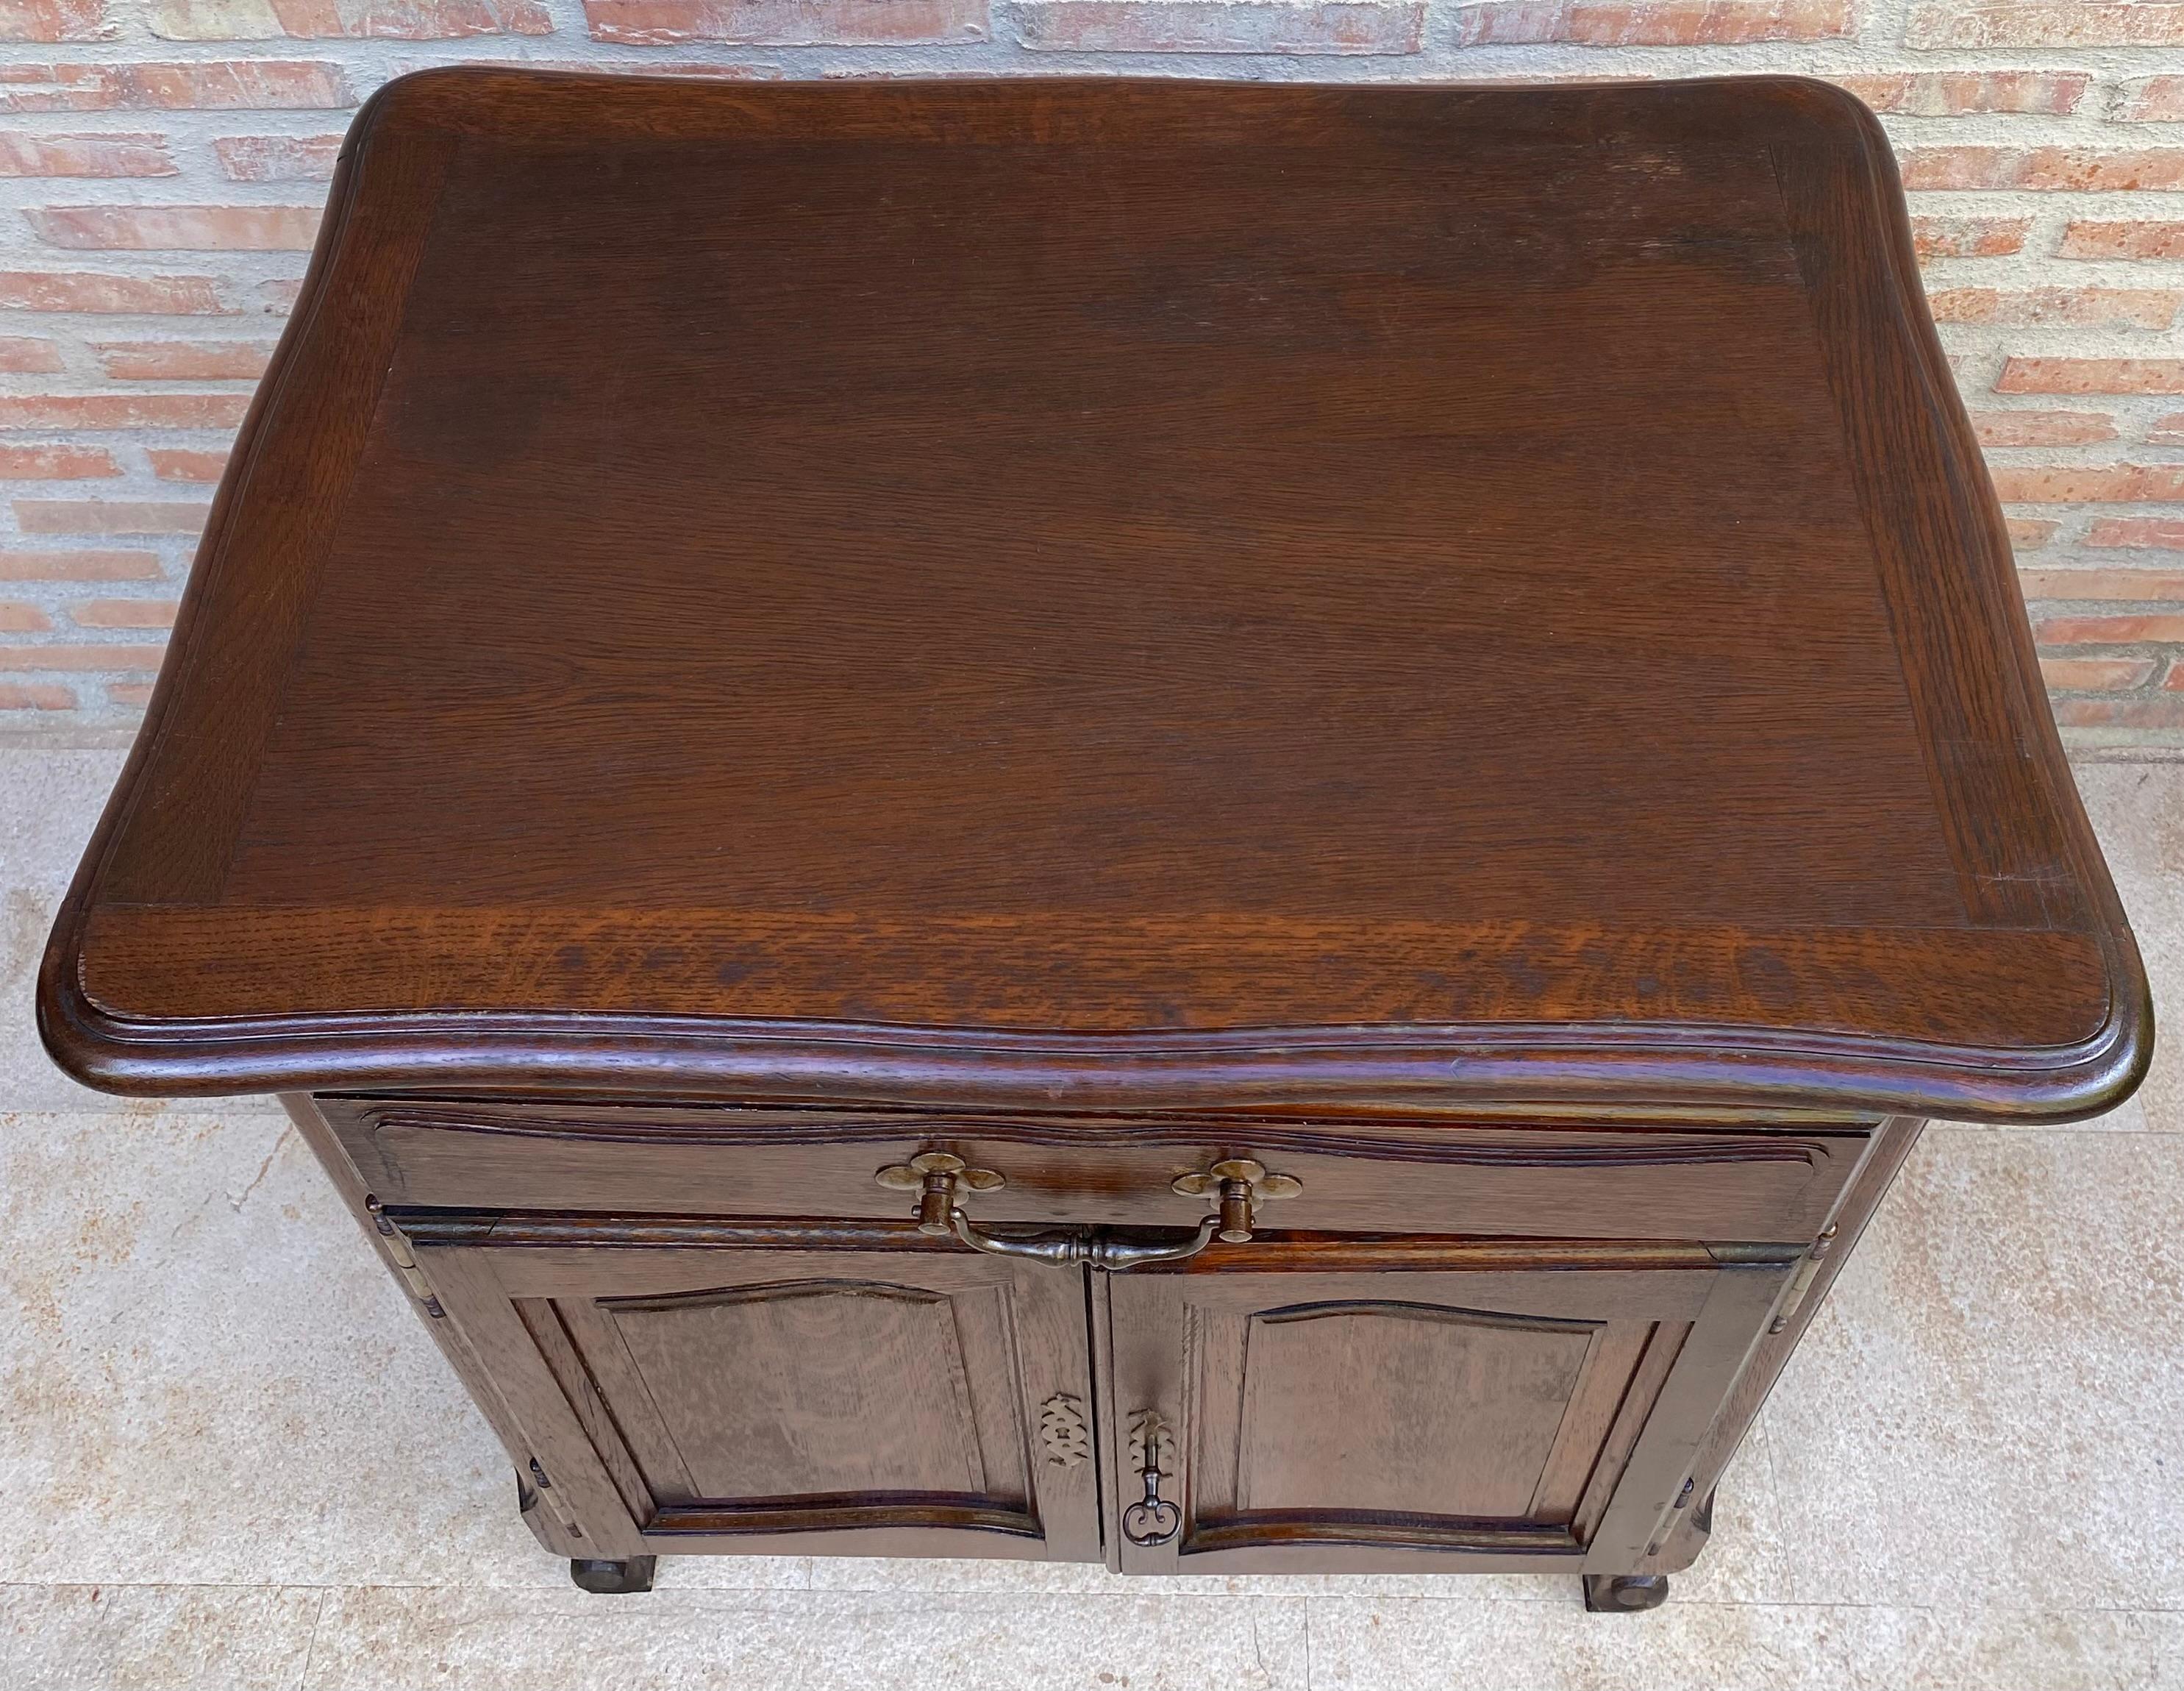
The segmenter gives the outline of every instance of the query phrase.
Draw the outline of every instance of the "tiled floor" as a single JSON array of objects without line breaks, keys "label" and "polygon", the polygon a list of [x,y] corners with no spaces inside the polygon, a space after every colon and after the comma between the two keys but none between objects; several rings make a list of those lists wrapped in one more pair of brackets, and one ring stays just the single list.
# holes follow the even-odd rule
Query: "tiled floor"
[{"label": "tiled floor", "polygon": [[[1612,1687],[2184,1688],[2184,1065],[2169,1041],[2141,1098],[2104,1121],[2060,1130],[1932,1129],[1723,1485],[1713,1549],[1661,1612],[1588,1618],[1566,1579],[1117,1580],[1095,1570],[797,1560],[668,1560],[650,1597],[582,1595],[516,1521],[507,1465],[293,1134],[267,1105],[121,1106],[73,1087],[44,1063],[29,1022],[31,985],[47,922],[120,759],[119,751],[0,750],[0,1688],[499,1688],[1084,1687],[1089,1691]],[[2174,1030],[2184,999],[2184,764],[2090,764],[2079,772]]]}]

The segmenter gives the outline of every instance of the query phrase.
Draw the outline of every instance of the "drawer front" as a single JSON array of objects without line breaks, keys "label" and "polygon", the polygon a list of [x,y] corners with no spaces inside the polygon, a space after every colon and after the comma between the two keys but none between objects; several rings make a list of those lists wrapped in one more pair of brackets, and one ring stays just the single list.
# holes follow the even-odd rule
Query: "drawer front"
[{"label": "drawer front", "polygon": [[1261,1230],[1786,1242],[1812,1238],[1869,1142],[1864,1129],[1475,1124],[912,1119],[896,1114],[326,1098],[319,1100],[372,1192],[388,1204],[817,1219],[908,1219],[915,1194],[881,1184],[878,1172],[938,1147],[1001,1176],[1000,1186],[964,1194],[961,1206],[977,1221],[1190,1227],[1210,1208],[1207,1198],[1176,1193],[1172,1182],[1226,1157],[1248,1155],[1301,1184],[1296,1197],[1259,1207]]}]

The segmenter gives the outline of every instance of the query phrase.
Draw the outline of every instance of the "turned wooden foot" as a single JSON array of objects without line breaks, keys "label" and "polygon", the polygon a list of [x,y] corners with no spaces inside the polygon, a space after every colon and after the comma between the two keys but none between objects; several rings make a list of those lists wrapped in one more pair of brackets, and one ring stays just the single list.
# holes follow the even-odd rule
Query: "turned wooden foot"
[{"label": "turned wooden foot", "polygon": [[1644,1611],[1660,1606],[1668,1598],[1669,1582],[1666,1575],[1585,1575],[1582,1577],[1585,1609],[1594,1613],[1624,1613]]},{"label": "turned wooden foot", "polygon": [[574,1559],[570,1563],[571,1576],[575,1584],[585,1591],[603,1594],[621,1594],[647,1592],[652,1590],[657,1557],[646,1555],[623,1560]]}]

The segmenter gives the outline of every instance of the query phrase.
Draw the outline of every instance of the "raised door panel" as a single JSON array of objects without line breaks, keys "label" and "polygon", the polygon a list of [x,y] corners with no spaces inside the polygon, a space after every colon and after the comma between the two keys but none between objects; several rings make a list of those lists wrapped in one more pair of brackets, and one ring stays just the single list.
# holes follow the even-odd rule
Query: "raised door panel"
[{"label": "raised door panel", "polygon": [[1335,1301],[1207,1318],[1201,1327],[1201,1376],[1208,1390],[1231,1354],[1240,1358],[1236,1463],[1226,1503],[1238,1515],[1349,1510],[1487,1520],[1531,1518],[1559,1425],[1582,1379],[1599,1325],[1410,1302]]},{"label": "raised door panel", "polygon": [[1078,1277],[954,1253],[756,1249],[432,1249],[420,1252],[450,1314],[480,1348],[534,1442],[553,1447],[555,1501],[574,1508],[575,1495],[654,1550],[738,1549],[1098,1559],[1096,1482],[1089,1460],[1088,1344]]},{"label": "raised door panel", "polygon": [[[1674,1270],[1437,1272],[1423,1270],[1137,1275],[1116,1278],[1107,1298],[1117,1452],[1115,1540],[1125,1571],[1585,1565],[1591,1556],[1635,1559],[1682,1483],[1677,1453],[1693,1449],[1785,1277],[1781,1268],[1720,1270],[1697,1252],[1692,1267]],[[1121,1512],[1144,1498],[1148,1426],[1158,1439],[1159,1497],[1174,1510]]]}]

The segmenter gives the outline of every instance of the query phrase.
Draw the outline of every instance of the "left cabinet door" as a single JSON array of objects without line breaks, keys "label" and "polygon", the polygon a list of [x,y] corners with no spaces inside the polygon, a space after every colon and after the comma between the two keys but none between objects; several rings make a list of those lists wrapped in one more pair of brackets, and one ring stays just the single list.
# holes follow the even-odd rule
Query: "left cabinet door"
[{"label": "left cabinet door", "polygon": [[[459,1243],[421,1217],[413,1226],[417,1258],[447,1314],[474,1350],[529,1448],[513,1453],[556,1532],[541,1533],[579,1555],[752,1552],[1100,1560],[1084,1291],[1081,1275],[904,1240],[900,1248],[844,1248],[836,1241],[862,1230],[809,1230],[825,1247],[799,1248],[797,1229],[719,1226],[669,1242],[499,1243],[496,1228]],[[587,1224],[571,1217],[527,1236],[582,1235]]]}]

